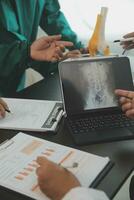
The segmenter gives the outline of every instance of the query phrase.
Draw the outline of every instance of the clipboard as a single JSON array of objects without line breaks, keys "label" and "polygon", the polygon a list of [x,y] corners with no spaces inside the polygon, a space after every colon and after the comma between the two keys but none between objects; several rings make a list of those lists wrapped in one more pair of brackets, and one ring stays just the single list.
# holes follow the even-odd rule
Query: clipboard
[{"label": "clipboard", "polygon": [[10,113],[6,113],[6,117],[0,120],[0,129],[5,129],[20,130],[29,131],[48,132],[56,132],[58,127],[58,125],[64,113],[63,110],[63,106],[61,101],[55,101],[39,100],[27,99],[7,98],[3,98],[6,103],[7,103],[9,107],[11,112]]}]

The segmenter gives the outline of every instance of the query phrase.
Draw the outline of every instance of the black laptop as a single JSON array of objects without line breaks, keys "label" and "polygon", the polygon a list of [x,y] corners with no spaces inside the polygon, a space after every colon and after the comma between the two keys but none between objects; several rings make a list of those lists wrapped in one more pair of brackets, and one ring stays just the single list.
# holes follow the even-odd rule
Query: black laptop
[{"label": "black laptop", "polygon": [[119,89],[134,90],[129,59],[126,57],[103,57],[99,58],[93,58],[95,59],[88,58],[72,59],[59,63],[59,72],[63,98],[65,113],[65,120],[69,129],[69,131],[72,135],[75,143],[80,145],[84,144],[97,143],[106,141],[110,141],[134,138],[134,120],[129,119],[122,113],[121,108],[118,102],[118,98],[114,95],[114,90],[118,88]]}]

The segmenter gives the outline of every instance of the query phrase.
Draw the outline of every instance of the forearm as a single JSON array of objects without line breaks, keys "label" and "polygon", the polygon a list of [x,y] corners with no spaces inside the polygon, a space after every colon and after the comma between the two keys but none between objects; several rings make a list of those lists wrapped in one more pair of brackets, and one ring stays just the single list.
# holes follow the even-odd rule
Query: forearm
[{"label": "forearm", "polygon": [[70,191],[66,194],[62,200],[73,200],[71,199],[80,200],[109,200],[105,193],[104,192],[93,189],[80,187],[76,187],[78,188],[75,188]]}]

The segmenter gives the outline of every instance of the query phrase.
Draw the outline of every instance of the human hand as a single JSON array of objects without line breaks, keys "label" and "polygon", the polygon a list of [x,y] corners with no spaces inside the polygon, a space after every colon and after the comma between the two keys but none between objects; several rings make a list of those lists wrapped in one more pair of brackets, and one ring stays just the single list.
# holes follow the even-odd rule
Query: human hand
[{"label": "human hand", "polygon": [[120,97],[119,100],[120,103],[122,108],[122,111],[125,112],[125,115],[130,118],[134,119],[134,92],[125,90],[116,89],[115,92],[116,95]]},{"label": "human hand", "polygon": [[9,110],[8,106],[4,100],[0,98],[0,117],[4,118],[6,113],[6,109]]},{"label": "human hand", "polygon": [[81,57],[81,52],[78,50],[70,50],[72,51],[67,51],[69,52],[65,53],[62,59],[63,60],[70,58],[77,58]]},{"label": "human hand", "polygon": [[88,54],[89,52],[88,47],[84,48],[81,48],[80,50],[81,54]]},{"label": "human hand", "polygon": [[40,188],[44,194],[45,194],[50,198],[53,200],[61,200],[68,191],[75,187],[81,186],[80,185],[79,181],[75,178],[75,176],[66,169],[50,161],[43,157],[38,157],[37,160],[37,162],[39,165],[36,172],[38,177],[38,181]]},{"label": "human hand", "polygon": [[[129,50],[134,48],[134,42],[130,41],[124,41],[120,43],[123,47],[123,49],[125,49]],[[124,39],[134,37],[134,32],[130,32],[132,33],[129,33],[123,36],[123,38],[126,38]]]},{"label": "human hand", "polygon": [[43,37],[33,42],[30,49],[30,54],[31,58],[35,60],[42,61],[55,62],[61,60],[63,57],[63,53],[65,49],[65,47],[69,47],[74,45],[72,44],[74,43],[65,41],[60,41],[61,37],[61,35],[56,35],[54,36],[49,36]]}]

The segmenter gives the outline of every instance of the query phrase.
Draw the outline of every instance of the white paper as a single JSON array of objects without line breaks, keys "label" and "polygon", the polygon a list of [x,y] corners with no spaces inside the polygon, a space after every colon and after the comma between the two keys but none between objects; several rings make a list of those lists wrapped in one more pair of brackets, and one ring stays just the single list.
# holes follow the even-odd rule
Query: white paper
[{"label": "white paper", "polygon": [[0,128],[7,129],[26,130],[35,131],[54,130],[55,130],[56,127],[61,117],[63,112],[62,110],[60,111],[58,116],[57,117],[57,121],[54,122],[51,128],[44,128],[42,127],[43,125],[46,121],[49,115],[56,104],[57,103],[62,103],[60,102],[54,101],[36,100],[26,99],[4,98],[5,101],[8,105],[11,112],[12,113],[6,113],[6,117],[0,119]]},{"label": "white paper", "polygon": [[27,135],[23,133],[20,133],[6,143],[0,146],[0,185],[4,186],[11,189],[26,195],[38,200],[49,200],[40,190],[37,183],[37,177],[35,171],[37,167],[36,158],[39,156],[43,156],[65,167],[70,166],[75,162],[79,163],[77,168],[71,168],[70,170],[79,180],[82,185],[86,187],[90,185],[109,162],[109,157],[102,157],[81,151],[61,145],[31,136]]}]

